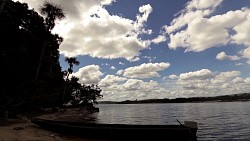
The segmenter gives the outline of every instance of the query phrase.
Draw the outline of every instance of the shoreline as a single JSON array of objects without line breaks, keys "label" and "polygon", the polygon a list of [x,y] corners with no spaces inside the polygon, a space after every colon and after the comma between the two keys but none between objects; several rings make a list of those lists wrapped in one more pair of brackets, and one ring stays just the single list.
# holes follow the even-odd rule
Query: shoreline
[{"label": "shoreline", "polygon": [[[9,119],[4,121],[0,121],[0,141],[106,141],[104,140],[100,140],[88,138],[86,138],[82,136],[77,136],[62,134],[47,130],[40,127],[32,123],[30,118],[23,116],[23,117],[15,119]],[[83,122],[89,122],[94,121],[93,117],[90,116],[93,114],[83,109],[79,109],[75,108],[77,109],[72,109],[65,111],[46,114],[41,115],[36,117],[47,119],[62,120],[71,121],[71,120]]]}]

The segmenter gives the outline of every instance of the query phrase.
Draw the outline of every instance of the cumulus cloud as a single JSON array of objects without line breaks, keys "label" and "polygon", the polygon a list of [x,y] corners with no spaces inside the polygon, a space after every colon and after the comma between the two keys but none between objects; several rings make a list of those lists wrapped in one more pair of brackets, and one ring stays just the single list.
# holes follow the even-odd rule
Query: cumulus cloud
[{"label": "cumulus cloud", "polygon": [[[171,84],[173,88],[172,92],[179,96],[183,97],[198,96],[214,96],[224,94],[231,94],[247,92],[250,90],[249,82],[250,78],[244,78],[240,76],[242,74],[238,71],[217,72],[213,72],[207,69],[198,70],[198,71],[183,73],[179,75],[179,79],[177,79],[175,85]],[[166,85],[168,84],[167,82]]]},{"label": "cumulus cloud", "polygon": [[[137,19],[133,20],[125,18],[118,15],[110,14],[105,8],[106,5],[111,5],[114,0],[88,0],[84,1],[80,0],[68,1],[52,0],[50,1],[56,4],[61,5],[66,14],[66,19],[57,23],[54,29],[53,28],[53,33],[57,33],[63,37],[64,41],[61,45],[59,49],[60,53],[68,57],[72,57],[82,55],[88,55],[92,57],[112,59],[115,58],[124,58],[128,60],[135,61],[139,61],[140,50],[147,49],[150,43],[150,40],[143,40],[140,36],[144,34],[151,34],[152,30],[145,28],[145,24],[149,16],[153,9],[149,4],[143,5],[138,9],[139,14],[135,15]],[[27,2],[30,6],[38,11],[40,5],[41,6],[43,1],[21,0],[23,2]]]},{"label": "cumulus cloud", "polygon": [[[250,8],[243,8],[239,10],[229,11],[224,14],[218,15],[212,15],[213,11],[222,3],[222,0],[213,0],[209,1],[199,0],[193,0],[188,2],[184,10],[182,10],[176,18],[172,20],[171,24],[165,27],[166,34],[170,35],[169,36],[169,41],[168,46],[172,49],[183,48],[187,51],[199,52],[204,51],[210,48],[216,47],[220,47],[228,44],[232,44],[245,45],[247,48],[250,44],[250,37],[248,36],[250,33]],[[235,55],[231,56],[225,56],[227,55],[222,53],[218,55],[218,59],[224,60],[222,59],[236,60],[241,59]],[[247,56],[243,54],[243,57],[250,58]],[[246,51],[246,49],[242,51]]]},{"label": "cumulus cloud", "polygon": [[124,70],[118,70],[116,74],[121,75],[124,73]]},{"label": "cumulus cloud", "polygon": [[214,78],[212,79],[211,80],[212,83],[215,84],[220,84],[225,83],[232,80],[234,78],[238,76],[240,76],[241,72],[239,71],[230,71],[228,72],[222,72]]},{"label": "cumulus cloud", "polygon": [[219,60],[238,60],[241,58],[235,55],[231,56],[230,55],[226,55],[226,53],[225,52],[221,52],[217,54],[216,59]]},{"label": "cumulus cloud", "polygon": [[188,2],[186,7],[188,10],[197,9],[203,10],[204,9],[213,9],[217,7],[217,6],[221,4],[222,0],[211,0],[207,1],[201,0],[193,0],[189,2]]},{"label": "cumulus cloud", "polygon": [[100,77],[104,74],[100,71],[100,67],[97,65],[89,65],[81,68],[76,72],[71,75],[73,75],[79,78],[79,82],[83,84],[98,84],[99,80],[100,82]]},{"label": "cumulus cloud", "polygon": [[[200,52],[210,48],[228,44],[232,40],[231,38],[233,37],[229,32],[239,25],[245,20],[247,15],[249,14],[249,10],[243,9],[242,10],[230,11],[225,14],[213,16],[209,18],[205,18],[206,14],[202,13],[199,13],[198,16],[194,13],[190,15],[190,21],[184,24],[183,26],[187,24],[187,28],[183,30],[179,31],[175,33],[171,32],[169,32],[170,38],[169,47],[173,49],[180,47],[185,48],[187,52],[188,51]],[[233,39],[238,41],[236,37]],[[239,33],[236,30],[237,34],[233,36],[235,36]]]},{"label": "cumulus cloud", "polygon": [[101,80],[100,85],[103,89],[102,93],[104,97],[104,100],[119,101],[130,100],[134,100],[138,99],[138,100],[155,98],[156,95],[159,98],[165,98],[166,94],[168,94],[167,90],[159,85],[158,82],[151,80],[147,82],[142,80],[134,79],[128,79],[121,77],[111,75],[107,75],[104,79]]},{"label": "cumulus cloud", "polygon": [[245,65],[242,63],[237,63],[234,65],[239,66]]},{"label": "cumulus cloud", "polygon": [[153,41],[150,41],[155,44],[160,44],[158,43],[165,42],[167,40],[165,35],[160,35],[155,38],[151,40]]},{"label": "cumulus cloud", "polygon": [[160,62],[162,63],[144,63],[139,66],[130,67],[122,71],[119,71],[119,74],[123,74],[123,76],[125,76],[129,78],[147,78],[158,77],[161,75],[157,72],[160,71],[164,70],[170,67],[170,63]]},{"label": "cumulus cloud", "polygon": [[101,3],[101,5],[109,5],[114,1],[116,0],[102,0]]},{"label": "cumulus cloud", "polygon": [[121,65],[126,65],[124,63],[120,62],[118,63]]},{"label": "cumulus cloud", "polygon": [[110,67],[111,70],[115,70],[116,68],[113,66]]},{"label": "cumulus cloud", "polygon": [[222,0],[213,0],[206,2],[205,2],[202,0],[192,0],[187,3],[185,9],[184,9],[180,12],[178,17],[172,20],[171,25],[169,26],[165,26],[165,28],[168,34],[172,33],[180,29],[184,26],[191,22],[195,19],[198,19],[208,15],[211,14],[218,5],[221,4]]},{"label": "cumulus cloud", "polygon": [[[65,36],[65,41],[61,45],[60,52],[66,56],[89,55],[93,57],[110,59],[117,58],[124,58],[131,61],[138,61],[139,59],[140,50],[146,49],[148,46],[148,41],[143,40],[138,37],[142,34],[147,34],[150,32],[144,28],[144,23],[146,22],[149,15],[152,11],[152,7],[149,5],[140,6],[139,10],[140,14],[138,14],[135,21],[121,17],[116,15],[112,15],[103,7],[95,5],[88,12],[84,13],[79,21],[73,23],[74,25]],[[63,27],[70,23],[70,18],[65,24],[61,24]]]},{"label": "cumulus cloud", "polygon": [[128,79],[122,77],[111,75],[106,75],[99,83],[100,87],[107,87],[111,86],[120,82],[122,82]]},{"label": "cumulus cloud", "polygon": [[249,47],[245,49],[244,49],[241,54],[242,54],[243,57],[248,59],[247,63],[250,64],[250,47]]},{"label": "cumulus cloud", "polygon": [[104,100],[112,100],[117,101],[141,99],[162,98],[171,98],[186,97],[215,96],[225,94],[231,94],[249,92],[250,90],[250,78],[244,78],[240,76],[242,74],[238,71],[216,72],[206,69],[201,69],[203,70],[199,70],[191,72],[183,73],[179,75],[169,75],[175,79],[170,80],[166,79],[166,83],[160,84],[156,81],[151,80],[147,81],[137,79],[133,79],[111,75],[107,75],[105,78],[100,81],[100,85],[103,90],[102,94],[104,95]]},{"label": "cumulus cloud", "polygon": [[168,78],[173,79],[178,79],[179,77],[177,75],[173,74],[168,76],[170,77]]},{"label": "cumulus cloud", "polygon": [[143,56],[142,58],[148,59],[148,60],[151,64],[153,60],[154,61],[156,58],[157,57],[147,56]]},{"label": "cumulus cloud", "polygon": [[214,77],[214,73],[211,71],[207,69],[203,69],[201,70],[200,70],[192,72],[184,73],[180,74],[180,77],[178,77],[182,80],[192,80],[196,79],[197,81],[197,79],[202,80]]}]

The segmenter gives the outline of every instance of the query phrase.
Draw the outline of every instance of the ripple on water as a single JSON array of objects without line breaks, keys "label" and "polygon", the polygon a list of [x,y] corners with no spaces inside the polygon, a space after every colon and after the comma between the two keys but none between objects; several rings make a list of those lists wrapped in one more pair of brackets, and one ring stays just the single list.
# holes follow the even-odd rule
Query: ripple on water
[{"label": "ripple on water", "polygon": [[196,121],[199,128],[197,134],[199,141],[216,140],[250,140],[250,102],[222,102],[218,103],[182,103],[160,104],[99,104],[100,111],[97,116],[97,122],[104,123],[112,123],[135,124],[179,124],[176,120],[177,118],[180,122],[189,121]]}]

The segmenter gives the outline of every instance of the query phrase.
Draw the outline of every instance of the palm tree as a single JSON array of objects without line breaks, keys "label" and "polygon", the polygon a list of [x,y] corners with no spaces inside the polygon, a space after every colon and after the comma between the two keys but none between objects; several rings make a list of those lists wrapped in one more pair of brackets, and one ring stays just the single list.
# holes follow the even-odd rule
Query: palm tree
[{"label": "palm tree", "polygon": [[[55,24],[55,20],[58,19],[60,20],[65,18],[65,15],[60,5],[56,5],[51,3],[47,1],[45,1],[43,5],[44,6],[40,8],[41,15],[42,14],[46,16],[45,20],[46,30],[49,32],[54,28]],[[36,76],[35,80],[39,79],[38,78],[39,73],[42,62],[44,56],[44,52],[46,47],[49,43],[48,39],[45,38],[45,43],[44,41],[43,45],[40,58],[39,61],[38,67],[37,69]]]},{"label": "palm tree", "polygon": [[67,84],[69,80],[68,76],[69,78],[69,74],[72,74],[73,72],[73,65],[78,65],[81,63],[74,57],[69,57],[71,58],[67,57],[65,59],[65,63],[66,61],[69,65],[69,67],[67,73],[65,86],[63,94],[62,101],[63,102],[65,96]]},{"label": "palm tree", "polygon": [[44,6],[40,8],[40,10],[41,14],[46,15],[45,21],[46,27],[47,25],[47,30],[51,31],[54,28],[55,24],[55,20],[58,19],[60,20],[65,18],[65,14],[62,9],[60,5],[55,5],[47,1],[45,1],[43,5]]},{"label": "palm tree", "polygon": [[69,57],[71,58],[67,57],[65,59],[65,63],[66,61],[69,65],[68,71],[66,79],[67,82],[68,80],[69,74],[72,74],[73,72],[73,65],[77,65],[77,66],[81,63],[74,57]]}]

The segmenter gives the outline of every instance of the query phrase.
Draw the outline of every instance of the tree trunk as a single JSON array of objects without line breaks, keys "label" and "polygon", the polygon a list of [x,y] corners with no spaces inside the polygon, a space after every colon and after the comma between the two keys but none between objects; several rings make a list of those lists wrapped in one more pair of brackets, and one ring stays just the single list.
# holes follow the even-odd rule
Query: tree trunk
[{"label": "tree trunk", "polygon": [[42,48],[41,55],[40,57],[38,66],[35,79],[36,81],[38,78],[38,77],[40,70],[43,58],[45,50],[46,47],[48,43],[46,42],[48,41],[45,41]]},{"label": "tree trunk", "polygon": [[65,95],[68,81],[70,80],[68,80],[69,74],[68,72],[67,74],[66,81],[63,94],[62,97],[62,104],[64,101]]}]

